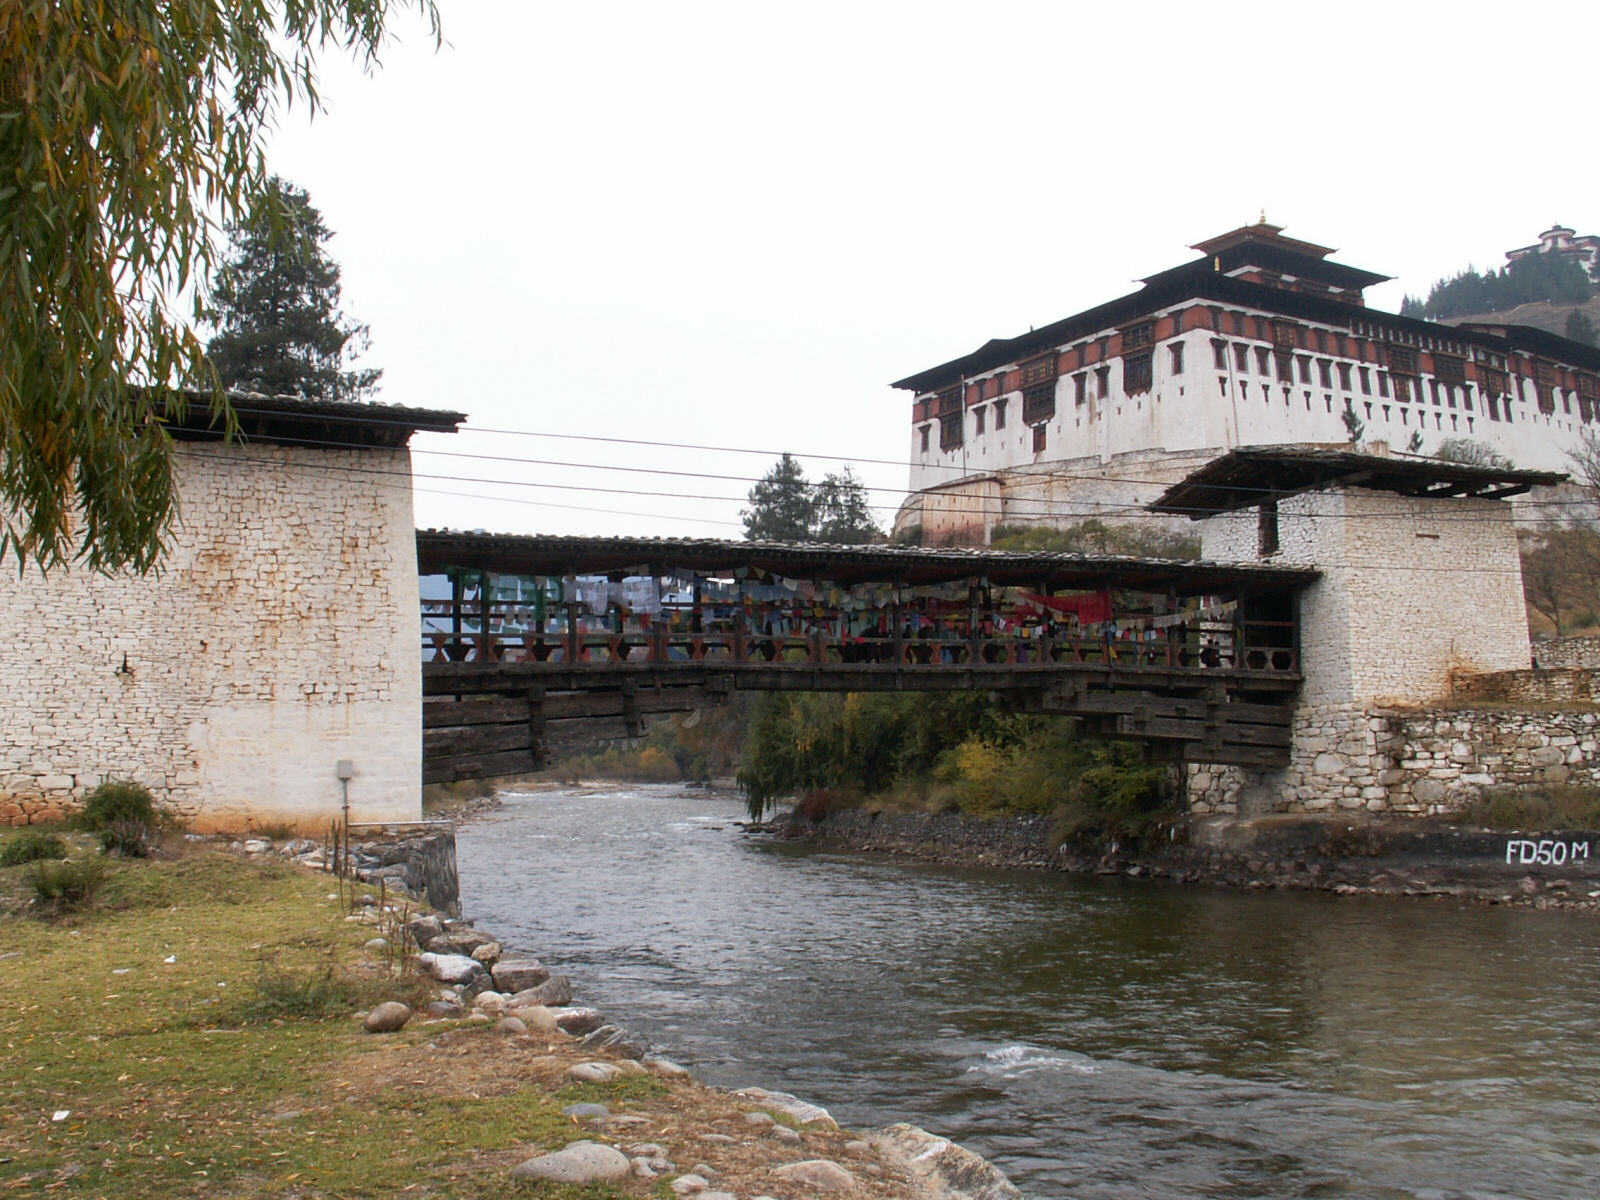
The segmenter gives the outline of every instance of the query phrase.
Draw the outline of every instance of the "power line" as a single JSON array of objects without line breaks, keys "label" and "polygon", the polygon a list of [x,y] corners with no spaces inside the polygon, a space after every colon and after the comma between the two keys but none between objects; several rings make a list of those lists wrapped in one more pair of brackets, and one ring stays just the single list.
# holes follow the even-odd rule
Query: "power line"
[{"label": "power line", "polygon": [[[413,453],[569,469],[600,470],[749,483],[760,482],[754,477],[597,463],[584,463],[415,448]],[[489,480],[466,476],[418,474],[414,477],[448,480],[664,498],[673,497],[705,501],[743,503],[747,498],[509,480]],[[715,451],[734,448],[581,435],[547,434],[532,431],[479,430],[529,436],[617,442],[636,445]],[[1127,483],[1167,488],[1173,481],[1053,471],[1029,477],[1045,482],[1061,479],[1098,483]],[[1166,520],[1175,514],[1148,513],[1144,504],[1092,499],[1069,500],[1065,503],[1091,505],[1096,513],[1121,513],[1124,517]],[[1007,516],[1058,519],[1074,515],[1060,512],[1059,504],[1014,498],[1003,501]],[[1587,502],[1556,499],[1524,501],[1518,507],[1524,509],[1535,507],[1567,510],[1584,507]],[[368,449],[367,443],[299,438],[301,443],[340,449]],[[1410,519],[1415,515],[1410,509],[1400,508],[1390,514],[1346,514],[1352,519]],[[859,484],[863,491],[906,494],[908,499],[928,496],[928,492]],[[976,507],[941,505],[943,512],[988,515],[992,506],[980,504]],[[1231,490],[1272,495],[1279,489],[1239,485]],[[1467,514],[1441,514],[1429,520],[1486,520]],[[871,504],[867,507],[883,512],[899,512],[902,505]],[[856,459],[851,461],[888,462],[884,460]],[[766,451],[741,450],[746,453],[771,453]],[[1211,510],[1195,509],[1197,516]]]},{"label": "power line", "polygon": [[[289,462],[284,464],[301,470],[337,472],[368,477],[385,476],[409,481],[422,480],[618,495],[742,504],[746,498],[681,492],[617,488],[416,472],[355,465]],[[1013,517],[1031,515],[1058,520],[1069,518],[1088,520],[1098,513],[1120,513],[1124,521],[1145,520],[1169,523],[1170,515],[1147,512],[1141,505],[1090,501],[1080,502],[1095,505],[1095,511],[1081,514],[1061,513],[1057,507],[1018,511],[1017,501],[1007,503]],[[1392,512],[1294,514],[1293,519],[1320,520],[1418,520],[1418,513],[1403,504]],[[621,515],[733,525],[732,521],[670,517],[665,514],[645,514],[502,497],[472,497],[570,508],[579,511],[608,512]],[[1465,514],[1439,514],[1426,517],[1428,523],[1500,524],[1498,518]],[[968,507],[945,505],[941,511],[951,514],[990,515],[990,506]],[[255,461],[247,456],[212,455],[222,461],[249,463]],[[358,443],[332,443],[336,448],[371,449]],[[879,511],[897,511],[894,505],[867,505]],[[1194,509],[1194,515],[1213,515],[1210,509]]]}]

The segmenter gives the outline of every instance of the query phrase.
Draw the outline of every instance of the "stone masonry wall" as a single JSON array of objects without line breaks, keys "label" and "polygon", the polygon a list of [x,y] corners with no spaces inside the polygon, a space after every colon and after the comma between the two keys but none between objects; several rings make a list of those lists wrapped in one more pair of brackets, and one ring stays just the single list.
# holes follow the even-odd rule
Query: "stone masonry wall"
[{"label": "stone masonry wall", "polygon": [[1534,646],[1534,655],[1541,667],[1552,668],[1587,669],[1600,668],[1600,637],[1591,636],[1554,639],[1538,643]]},{"label": "stone masonry wall", "polygon": [[0,823],[54,819],[105,777],[136,778],[203,831],[283,821],[314,831],[340,808],[336,760],[353,760],[349,794],[353,821],[409,820],[420,812],[420,668],[417,647],[417,586],[408,451],[178,445],[175,465],[180,511],[163,571],[156,577],[105,577],[63,568],[44,576],[32,569],[0,589],[0,618],[9,634],[0,644],[5,721],[0,731]]},{"label": "stone masonry wall", "polygon": [[1459,705],[1412,709],[1376,708],[1305,710],[1297,717],[1296,740],[1306,750],[1287,771],[1259,771],[1232,767],[1196,766],[1188,776],[1191,812],[1255,816],[1270,813],[1364,812],[1418,816],[1451,815],[1469,807],[1489,789],[1523,789],[1555,784],[1600,786],[1600,708],[1579,704],[1553,710],[1476,707],[1469,700]]},{"label": "stone masonry wall", "polygon": [[1280,551],[1264,558],[1258,553],[1256,509],[1201,521],[1203,557],[1216,561],[1253,561],[1316,566],[1323,575],[1302,594],[1300,614],[1305,705],[1361,703],[1426,704],[1449,696],[1454,675],[1524,669],[1531,664],[1513,511],[1502,501],[1457,498],[1425,499],[1354,489],[1285,497],[1279,504]]}]

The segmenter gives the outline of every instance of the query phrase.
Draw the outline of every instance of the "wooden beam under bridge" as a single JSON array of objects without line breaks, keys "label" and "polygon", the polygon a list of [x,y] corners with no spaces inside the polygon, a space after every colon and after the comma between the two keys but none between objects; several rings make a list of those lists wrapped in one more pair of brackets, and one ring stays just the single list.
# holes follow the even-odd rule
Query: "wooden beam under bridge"
[{"label": "wooden beam under bridge", "polygon": [[1300,678],[1289,673],[1096,664],[980,665],[962,669],[897,664],[673,663],[664,664],[436,663],[423,665],[424,783],[530,772],[545,763],[550,745],[563,742],[642,736],[647,716],[704,709],[726,701],[735,691],[944,692],[969,689],[991,692],[1016,711],[1077,717],[1087,735],[1139,740],[1178,760],[1268,767],[1288,764],[1292,698]]}]

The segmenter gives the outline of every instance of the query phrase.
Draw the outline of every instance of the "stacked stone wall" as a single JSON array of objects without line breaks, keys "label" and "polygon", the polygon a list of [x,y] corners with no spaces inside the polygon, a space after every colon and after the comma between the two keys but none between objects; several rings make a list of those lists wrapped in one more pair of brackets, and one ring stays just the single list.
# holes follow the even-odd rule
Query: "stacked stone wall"
[{"label": "stacked stone wall", "polygon": [[1587,670],[1600,668],[1600,637],[1591,636],[1555,639],[1538,643],[1533,648],[1534,657],[1541,667]]},{"label": "stacked stone wall", "polygon": [[414,530],[406,450],[343,451],[183,444],[175,457],[179,515],[160,574],[102,576],[76,569],[17,572],[0,592],[0,616],[9,635],[0,645],[0,675],[6,718],[0,733],[0,822],[57,820],[104,778],[135,778],[201,830],[286,822],[310,830],[341,809],[335,763],[350,758],[356,771],[348,786],[353,820],[415,820],[420,810],[420,695]]},{"label": "stacked stone wall", "polygon": [[[1600,707],[1579,702],[1501,706],[1488,701],[1460,700],[1451,704],[1408,709],[1367,706],[1307,706],[1296,716],[1294,758],[1289,768],[1272,772],[1196,764],[1187,771],[1191,812],[1255,816],[1277,813],[1361,812],[1408,816],[1450,816],[1463,812],[1492,790],[1535,790],[1553,785],[1600,787]],[[1507,690],[1537,692],[1550,682],[1548,672],[1519,672],[1520,681],[1500,680]],[[1571,672],[1565,684],[1594,684],[1594,679],[1573,680]]]}]

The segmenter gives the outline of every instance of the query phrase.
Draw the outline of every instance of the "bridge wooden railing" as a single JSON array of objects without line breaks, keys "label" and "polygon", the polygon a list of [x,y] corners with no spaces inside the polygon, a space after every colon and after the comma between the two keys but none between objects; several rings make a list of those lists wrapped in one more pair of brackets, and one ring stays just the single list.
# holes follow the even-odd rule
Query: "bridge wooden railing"
[{"label": "bridge wooden railing", "polygon": [[[1298,673],[1299,663],[1291,622],[1245,621],[1233,632],[1128,630],[1129,636],[1103,637],[988,635],[955,629],[920,636],[838,635],[820,627],[779,634],[743,628],[710,632],[680,632],[662,622],[631,631],[585,632],[575,627],[558,633],[496,628],[492,607],[488,630],[424,629],[422,647],[424,663],[635,664],[695,663],[935,666],[1101,664],[1129,667],[1170,667]],[[434,622],[447,615],[448,606],[435,606],[429,616]],[[482,626],[482,609],[472,607],[471,622]]]}]

